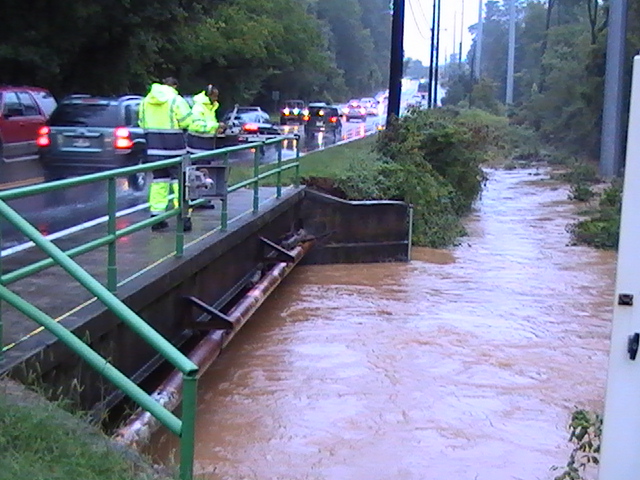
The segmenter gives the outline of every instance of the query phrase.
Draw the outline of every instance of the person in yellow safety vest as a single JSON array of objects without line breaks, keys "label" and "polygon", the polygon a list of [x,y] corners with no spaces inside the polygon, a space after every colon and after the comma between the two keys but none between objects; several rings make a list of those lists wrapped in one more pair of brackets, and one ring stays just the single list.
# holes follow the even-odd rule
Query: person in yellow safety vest
[{"label": "person in yellow safety vest", "polygon": [[218,122],[216,114],[219,107],[218,99],[219,91],[214,85],[208,85],[205,89],[194,97],[194,104],[192,108],[192,121],[188,129],[187,140],[187,145],[189,153],[199,153],[207,151],[214,150],[216,146],[215,142],[217,134],[225,130],[225,123]]},{"label": "person in yellow safety vest", "polygon": [[[177,91],[178,81],[172,77],[168,77],[161,83],[152,84],[149,92],[141,103],[139,110],[139,126],[144,130],[147,146],[147,161],[151,162],[178,157],[187,153],[184,130],[188,129],[191,124],[192,118],[191,110],[187,102]],[[153,180],[149,190],[149,200],[151,216],[156,216],[165,212],[168,208],[170,191],[174,193],[173,207],[177,209],[179,202],[179,189],[178,176],[180,172],[180,167],[153,170]],[[151,226],[153,231],[163,230],[169,227],[168,223],[164,220]],[[192,225],[190,215],[183,220],[184,231],[191,231]]]},{"label": "person in yellow safety vest", "polygon": [[[213,150],[216,148],[216,135],[224,131],[226,125],[218,121],[216,114],[219,107],[218,99],[219,93],[218,89],[214,85],[208,84],[205,89],[194,97],[194,104],[192,108],[192,121],[187,134],[187,147],[189,153],[195,154]],[[202,205],[203,208],[216,208],[211,199],[209,202]],[[197,161],[192,162],[197,165]]]}]

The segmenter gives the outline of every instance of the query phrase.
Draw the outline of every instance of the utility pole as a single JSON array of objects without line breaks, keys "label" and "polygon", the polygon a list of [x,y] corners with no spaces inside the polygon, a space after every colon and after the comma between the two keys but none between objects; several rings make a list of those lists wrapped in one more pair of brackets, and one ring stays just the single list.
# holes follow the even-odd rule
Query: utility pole
[{"label": "utility pole", "polygon": [[508,57],[506,93],[506,105],[513,105],[514,85],[515,57],[515,50],[516,4],[515,6],[516,0],[510,0],[509,38]]},{"label": "utility pole", "polygon": [[[456,55],[455,55],[457,48],[457,35],[458,31],[457,26],[457,19],[458,13],[457,9],[454,13],[454,17],[453,36],[453,57],[458,56]],[[445,55],[445,64],[449,62],[449,57]]]},{"label": "utility pole", "polygon": [[437,106],[437,97],[439,76],[440,42],[441,16],[441,0],[437,0],[437,17],[436,36],[435,59],[434,85],[433,104],[434,107]]},{"label": "utility pole", "polygon": [[437,4],[437,0],[433,0],[432,26],[431,29],[430,56],[429,72],[428,89],[428,108],[433,108],[433,91],[434,69],[434,59],[436,40],[436,26]]},{"label": "utility pole", "polygon": [[620,175],[622,167],[622,153],[623,137],[622,126],[625,50],[627,12],[628,0],[617,0],[609,3],[610,7],[607,41],[606,64],[604,100],[600,160],[600,173],[605,177],[612,177]]},{"label": "utility pole", "polygon": [[476,35],[476,41],[475,64],[475,71],[476,79],[480,79],[481,75],[481,57],[482,51],[483,29],[484,16],[483,11],[483,0],[479,0],[479,10],[478,31]]},{"label": "utility pole", "polygon": [[392,36],[389,84],[389,97],[387,115],[387,124],[393,116],[399,117],[400,111],[404,57],[403,41],[404,39],[404,24],[405,0],[393,0]]},{"label": "utility pole", "polygon": [[460,36],[458,63],[462,64],[462,50],[463,46],[464,26],[464,6],[465,8],[464,0],[461,0],[461,15]]}]

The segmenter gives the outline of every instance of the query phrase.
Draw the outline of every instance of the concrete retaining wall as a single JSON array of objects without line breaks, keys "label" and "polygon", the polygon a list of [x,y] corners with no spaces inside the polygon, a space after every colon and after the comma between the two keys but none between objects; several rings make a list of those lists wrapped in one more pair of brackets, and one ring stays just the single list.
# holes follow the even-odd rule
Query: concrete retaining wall
[{"label": "concrete retaining wall", "polygon": [[[402,202],[349,202],[301,189],[284,198],[272,208],[245,219],[228,232],[215,234],[187,250],[183,258],[166,261],[121,288],[118,296],[152,326],[174,344],[181,345],[198,335],[187,328],[187,324],[202,315],[184,301],[184,296],[194,296],[211,306],[219,302],[236,286],[244,284],[260,265],[264,250],[259,236],[275,241],[303,226],[307,232],[317,235],[327,234],[303,261],[308,264],[380,262],[385,261],[407,261],[409,253],[408,227],[409,207]],[[108,408],[122,399],[122,394],[47,332],[26,341],[22,347],[32,350],[30,358],[15,363],[9,367],[11,376],[44,384],[79,403],[83,408]],[[150,376],[162,363],[156,352],[100,304],[94,303],[78,311],[67,321],[70,328],[129,377],[151,388],[155,380]]]}]

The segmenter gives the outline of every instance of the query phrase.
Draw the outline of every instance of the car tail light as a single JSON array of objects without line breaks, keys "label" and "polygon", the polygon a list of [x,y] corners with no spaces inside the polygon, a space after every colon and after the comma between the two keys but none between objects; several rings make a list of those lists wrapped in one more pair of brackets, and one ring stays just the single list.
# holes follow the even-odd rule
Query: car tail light
[{"label": "car tail light", "polygon": [[283,111],[284,115],[287,116],[290,114],[290,110],[287,108],[286,107]]},{"label": "car tail light", "polygon": [[49,137],[50,129],[48,126],[42,126],[38,131],[38,136],[36,140],[36,144],[40,147],[45,147],[49,146],[51,142]]},{"label": "car tail light", "polygon": [[330,122],[332,123],[336,123],[338,119],[338,117],[334,116],[332,117],[330,117]]},{"label": "car tail light", "polygon": [[310,117],[308,114],[306,115],[304,115],[303,118],[304,121],[309,121]]},{"label": "car tail light", "polygon": [[116,149],[131,149],[133,146],[133,142],[131,139],[130,132],[127,128],[123,127],[116,128],[114,133],[115,137],[115,141],[114,143]]},{"label": "car tail light", "polygon": [[248,132],[256,132],[259,130],[259,126],[256,124],[252,123],[248,123],[243,126],[243,130],[247,131]]}]

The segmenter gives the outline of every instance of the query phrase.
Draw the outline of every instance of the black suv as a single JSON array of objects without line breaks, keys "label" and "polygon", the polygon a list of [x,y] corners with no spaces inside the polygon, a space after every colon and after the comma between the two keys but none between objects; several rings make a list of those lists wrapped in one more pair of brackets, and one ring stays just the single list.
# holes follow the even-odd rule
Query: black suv
[{"label": "black suv", "polygon": [[[41,132],[37,143],[40,147],[40,157],[49,179],[63,178],[72,175],[80,175],[144,163],[146,159],[146,143],[143,131],[138,125],[138,110],[143,97],[134,95],[129,95],[118,97],[99,97],[87,95],[73,95],[63,99],[54,111]],[[146,185],[147,173],[140,173],[129,178],[129,187],[140,192]]]},{"label": "black suv", "polygon": [[338,107],[326,105],[327,104],[310,104],[308,108],[308,113],[305,117],[305,123],[304,128],[306,136],[311,136],[315,133],[322,132],[332,132],[336,139],[341,135],[342,129],[341,115]]}]

